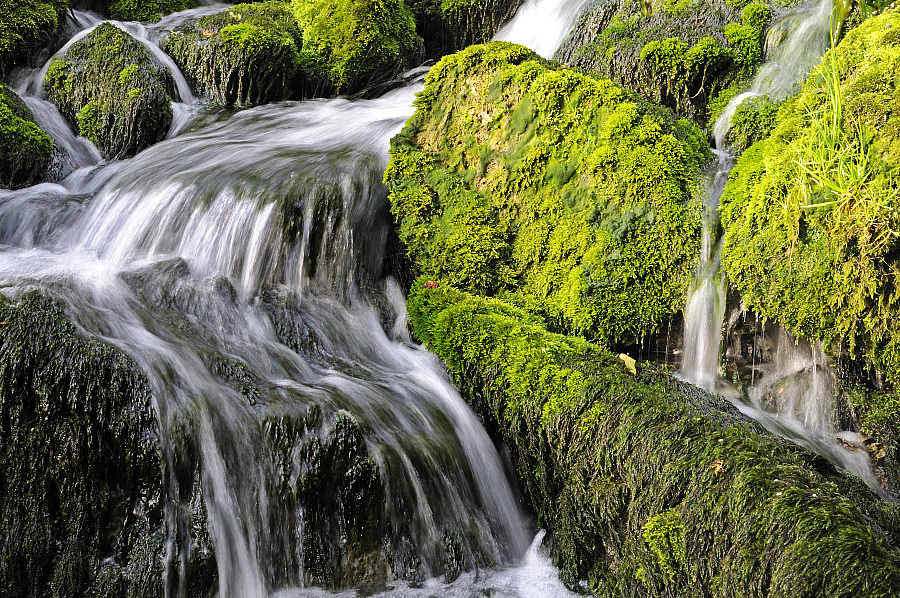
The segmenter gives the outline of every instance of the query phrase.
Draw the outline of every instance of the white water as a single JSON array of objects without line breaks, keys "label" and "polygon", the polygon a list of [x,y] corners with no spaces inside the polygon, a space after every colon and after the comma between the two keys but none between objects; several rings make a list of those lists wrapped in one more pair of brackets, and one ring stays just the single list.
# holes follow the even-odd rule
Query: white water
[{"label": "white water", "polygon": [[550,59],[572,28],[581,10],[588,4],[589,0],[526,0],[511,20],[498,31],[493,40],[512,42],[523,45],[533,50],[542,57]]},{"label": "white water", "polygon": [[747,98],[766,95],[775,100],[783,99],[796,91],[829,47],[829,20],[832,8],[832,0],[823,0],[785,17],[770,27],[768,45],[776,47],[774,55],[761,66],[749,90],[731,101],[714,125],[717,165],[709,183],[705,201],[700,261],[686,303],[685,311],[683,355],[680,377],[710,392],[718,392],[731,398],[741,411],[759,421],[769,430],[821,454],[843,469],[856,475],[882,496],[888,496],[874,475],[867,453],[857,440],[854,448],[848,449],[836,439],[838,432],[832,418],[833,404],[836,388],[833,368],[821,348],[796,339],[785,329],[778,334],[774,362],[760,368],[762,376],[747,392],[748,403],[740,399],[740,393],[720,376],[720,360],[726,293],[726,280],[720,264],[723,239],[718,213],[718,203],[734,161],[725,146],[734,110]]},{"label": "white water", "polygon": [[[494,445],[435,357],[410,342],[405,327],[405,305],[397,284],[383,275],[384,248],[392,223],[381,175],[386,165],[388,142],[412,113],[412,99],[421,84],[392,92],[377,100],[286,102],[236,113],[222,123],[202,126],[198,103],[180,72],[155,46],[160,36],[186,18],[219,10],[217,5],[172,15],[153,27],[117,22],[170,68],[184,103],[176,103],[169,138],[128,160],[102,164],[95,146],[74,134],[56,109],[40,96],[47,65],[26,75],[15,86],[62,151],[60,182],[0,193],[0,290],[12,300],[35,288],[60,300],[80,330],[117,346],[135,358],[150,381],[166,471],[175,471],[184,443],[197,445],[208,529],[217,558],[220,598],[266,596],[279,587],[290,595],[318,595],[307,583],[303,541],[309,505],[292,506],[270,490],[278,480],[262,426],[268,417],[304,420],[316,408],[326,415],[325,423],[305,434],[328,434],[328,414],[348,413],[360,424],[366,446],[385,482],[387,516],[397,540],[409,540],[431,592],[445,589],[435,577],[443,570],[445,534],[465,538],[460,559],[465,567],[482,561],[514,569],[464,574],[446,590],[461,595],[489,589],[510,597],[569,596],[547,559],[538,552],[541,533],[528,551],[526,521]],[[181,491],[174,475],[166,473],[166,588],[184,596],[190,543],[175,541],[191,507],[176,500]],[[221,363],[246,373],[257,393],[250,401],[221,370]],[[394,324],[388,337],[372,301],[382,294],[392,307]],[[313,339],[309,347],[291,345],[280,331],[286,327]],[[77,40],[98,24],[97,19],[83,18]],[[289,525],[272,529],[273,518]]]}]

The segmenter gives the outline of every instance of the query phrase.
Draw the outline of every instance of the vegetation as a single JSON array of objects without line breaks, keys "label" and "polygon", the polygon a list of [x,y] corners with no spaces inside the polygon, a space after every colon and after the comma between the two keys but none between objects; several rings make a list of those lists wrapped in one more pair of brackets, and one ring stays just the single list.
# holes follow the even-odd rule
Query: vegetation
[{"label": "vegetation", "polygon": [[48,70],[44,83],[44,92],[79,133],[93,141],[108,158],[130,156],[165,137],[172,119],[171,98],[174,93],[172,75],[165,67],[155,60],[147,50],[127,33],[110,23],[103,23],[68,49],[64,56],[53,61]]},{"label": "vegetation", "polygon": [[416,99],[416,113],[392,143],[391,160],[385,175],[401,237],[420,272],[479,294],[502,296],[546,318],[551,326],[605,340],[628,340],[654,329],[660,321],[681,308],[697,253],[700,220],[692,200],[697,170],[709,151],[701,132],[693,125],[654,108],[614,84],[566,70],[558,70],[524,47],[498,42],[470,48],[444,59],[429,72],[425,89]]},{"label": "vegetation", "polygon": [[776,125],[778,112],[781,102],[773,100],[767,96],[753,96],[743,101],[736,107],[731,119],[731,125],[727,137],[727,143],[732,147],[732,151],[739,155],[752,145],[768,137]]},{"label": "vegetation", "polygon": [[899,99],[893,81],[900,72],[900,15],[890,13],[870,19],[848,34],[838,47],[831,50],[797,97],[781,106],[773,136],[747,149],[735,168],[722,199],[722,217],[726,232],[723,265],[748,305],[804,336],[824,339],[827,344],[839,343],[853,355],[861,351],[895,383],[900,381],[900,335],[896,326],[900,302],[896,282],[900,269],[897,250],[900,231],[900,192],[897,188],[897,167],[900,154],[900,118],[892,108]]},{"label": "vegetation", "polygon": [[493,38],[502,25],[511,18],[518,6],[522,4],[522,0],[423,0],[407,3],[415,18],[417,31],[424,41],[425,54],[428,58],[437,59],[447,54],[458,51],[470,45],[485,43]]},{"label": "vegetation", "polygon": [[554,532],[557,564],[568,583],[587,580],[590,592],[605,596],[675,595],[679,596],[790,597],[847,596],[889,597],[900,587],[900,533],[897,504],[881,501],[861,483],[838,472],[823,459],[768,434],[738,413],[728,402],[673,379],[670,371],[659,366],[641,366],[633,376],[619,359],[582,339],[550,333],[537,317],[500,300],[469,294],[423,276],[412,285],[408,312],[416,336],[445,361],[454,380],[511,451],[522,486],[542,525]]},{"label": "vegetation", "polygon": [[406,69],[417,65],[422,53],[422,41],[416,34],[414,17],[407,6],[400,0],[292,0],[292,8],[303,35],[303,47],[301,51],[301,64],[317,87],[316,91],[323,90],[339,93],[352,93],[375,81],[388,79]]},{"label": "vegetation", "polygon": [[14,188],[31,185],[42,181],[50,163],[53,145],[51,139],[35,124],[33,115],[23,101],[10,89],[0,85],[0,187],[9,187]]},{"label": "vegetation", "polygon": [[13,66],[27,63],[42,45],[46,42],[65,16],[68,5],[67,0],[0,0],[0,75]]},{"label": "vegetation", "polygon": [[157,22],[163,17],[171,13],[194,8],[198,3],[194,0],[111,0],[109,4],[109,13],[111,18],[124,21]]},{"label": "vegetation", "polygon": [[252,4],[240,4],[216,14],[189,21],[172,32],[164,41],[163,48],[202,94],[213,103],[250,105],[287,99],[298,99],[304,95],[305,79],[300,66],[301,33],[288,6],[282,2],[265,2]]}]

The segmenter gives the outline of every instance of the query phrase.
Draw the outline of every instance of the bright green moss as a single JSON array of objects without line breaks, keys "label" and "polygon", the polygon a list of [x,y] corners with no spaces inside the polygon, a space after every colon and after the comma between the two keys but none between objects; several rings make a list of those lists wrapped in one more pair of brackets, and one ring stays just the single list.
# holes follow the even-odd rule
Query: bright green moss
[{"label": "bright green moss", "polygon": [[38,128],[29,109],[16,94],[0,84],[0,187],[20,187],[40,182],[46,174],[50,162],[53,145],[49,136]]},{"label": "bright green moss", "polygon": [[103,23],[69,48],[65,54],[50,65],[44,83],[44,92],[73,126],[78,126],[80,134],[92,140],[105,155],[111,158],[132,155],[147,146],[165,137],[172,118],[170,93],[174,86],[171,73],[151,56],[149,52],[126,32],[110,23]]},{"label": "bright green moss", "polygon": [[655,111],[618,86],[567,70],[555,70],[526,48],[502,42],[472,47],[444,59],[429,72],[425,89],[416,99],[417,112],[392,143],[391,160],[385,175],[401,237],[420,272],[479,294],[505,296],[542,314],[553,326],[606,340],[629,339],[650,330],[681,307],[696,256],[699,221],[692,199],[698,168],[710,152],[701,132],[692,124]]},{"label": "bright green moss", "polygon": [[302,36],[288,5],[282,2],[263,2],[252,4],[240,4],[218,13],[187,22],[171,33],[163,42],[163,48],[204,96],[213,103],[250,105],[303,97],[307,87],[305,77],[300,68],[300,49],[302,45]]},{"label": "bright green moss", "polygon": [[748,305],[801,335],[843,345],[853,353],[865,352],[894,382],[900,381],[900,335],[896,324],[900,310],[898,244],[900,240],[900,194],[896,187],[900,149],[900,117],[893,108],[900,99],[895,82],[900,75],[900,46],[884,40],[900,23],[900,16],[892,13],[871,19],[852,32],[824,59],[821,71],[813,74],[798,97],[782,106],[773,136],[747,150],[734,170],[722,199],[722,216],[726,231],[723,264]]},{"label": "bright green moss", "polygon": [[292,8],[303,34],[303,47],[301,51],[301,61],[311,78],[317,79],[324,89],[332,89],[340,93],[357,91],[373,81],[386,79],[413,65],[421,47],[421,40],[416,34],[414,17],[402,0],[292,0]]},{"label": "bright green moss", "polygon": [[56,29],[59,22],[64,18],[68,5],[67,0],[0,0],[0,74],[10,67],[28,62],[42,45]]},{"label": "bright green moss", "polygon": [[735,153],[739,154],[755,143],[767,137],[776,125],[776,119],[781,102],[773,101],[767,96],[754,96],[745,100],[736,107],[731,119],[731,128],[728,134],[728,140]]},{"label": "bright green moss", "polygon": [[649,518],[643,528],[643,538],[649,547],[657,557],[661,568],[670,578],[674,579],[684,561],[683,534],[683,528],[679,514],[673,509],[669,509]]},{"label": "bright green moss", "polygon": [[525,495],[542,525],[553,533],[556,564],[568,584],[586,580],[591,594],[605,596],[639,595],[748,598],[817,598],[823,596],[893,597],[900,580],[898,505],[879,500],[861,483],[842,474],[810,452],[770,436],[740,414],[727,402],[672,379],[668,370],[642,363],[634,376],[618,358],[580,338],[552,334],[538,317],[500,300],[472,295],[423,277],[413,283],[407,307],[415,335],[445,362],[454,380],[510,450]]},{"label": "bright green moss", "polygon": [[198,5],[195,0],[111,0],[109,8],[111,18],[124,21],[156,22],[168,14],[193,8]]}]

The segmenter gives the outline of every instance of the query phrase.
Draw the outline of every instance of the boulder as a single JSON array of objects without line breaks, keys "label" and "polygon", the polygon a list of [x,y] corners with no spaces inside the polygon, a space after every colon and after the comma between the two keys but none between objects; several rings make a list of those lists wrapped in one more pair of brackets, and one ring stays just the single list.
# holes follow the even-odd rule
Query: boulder
[{"label": "boulder", "polygon": [[0,85],[0,187],[13,188],[31,185],[42,181],[46,174],[51,161],[53,145],[49,136],[40,129],[34,121],[33,115],[24,102],[10,88]]}]

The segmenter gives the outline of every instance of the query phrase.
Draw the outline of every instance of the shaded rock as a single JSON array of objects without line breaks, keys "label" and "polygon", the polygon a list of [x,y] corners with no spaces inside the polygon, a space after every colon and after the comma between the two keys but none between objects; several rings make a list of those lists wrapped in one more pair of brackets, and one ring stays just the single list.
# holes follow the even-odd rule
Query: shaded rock
[{"label": "shaded rock", "polygon": [[202,17],[181,26],[167,36],[162,46],[201,94],[214,103],[250,105],[303,97],[307,81],[300,67],[300,49],[302,45],[302,36],[288,6],[281,2],[265,2],[253,4],[240,4],[217,14]]},{"label": "shaded rock", "polygon": [[154,22],[171,13],[189,9],[197,6],[196,0],[114,0],[108,3],[110,17],[117,20],[126,21]]},{"label": "shaded rock", "polygon": [[28,63],[43,44],[47,42],[60,23],[64,20],[68,4],[66,0],[0,0],[0,76],[8,68],[16,65]]},{"label": "shaded rock", "polygon": [[453,2],[447,2],[440,0],[408,0],[407,4],[415,17],[417,31],[424,41],[425,55],[432,59],[438,59],[447,54],[458,51],[470,45],[479,44],[490,41],[502,25],[514,15],[523,0],[496,0],[478,1],[464,0]]},{"label": "shaded rock", "polygon": [[41,130],[34,121],[33,115],[24,102],[10,89],[0,85],[0,187],[17,188],[41,182],[46,174],[51,161],[53,145],[49,136]]},{"label": "shaded rock", "polygon": [[126,32],[107,22],[99,25],[88,35],[71,46],[63,56],[50,64],[44,83],[44,90],[47,96],[80,134],[95,143],[105,156],[112,159],[133,155],[142,149],[164,138],[172,121],[171,98],[175,94],[172,74],[162,65],[138,42]]}]

